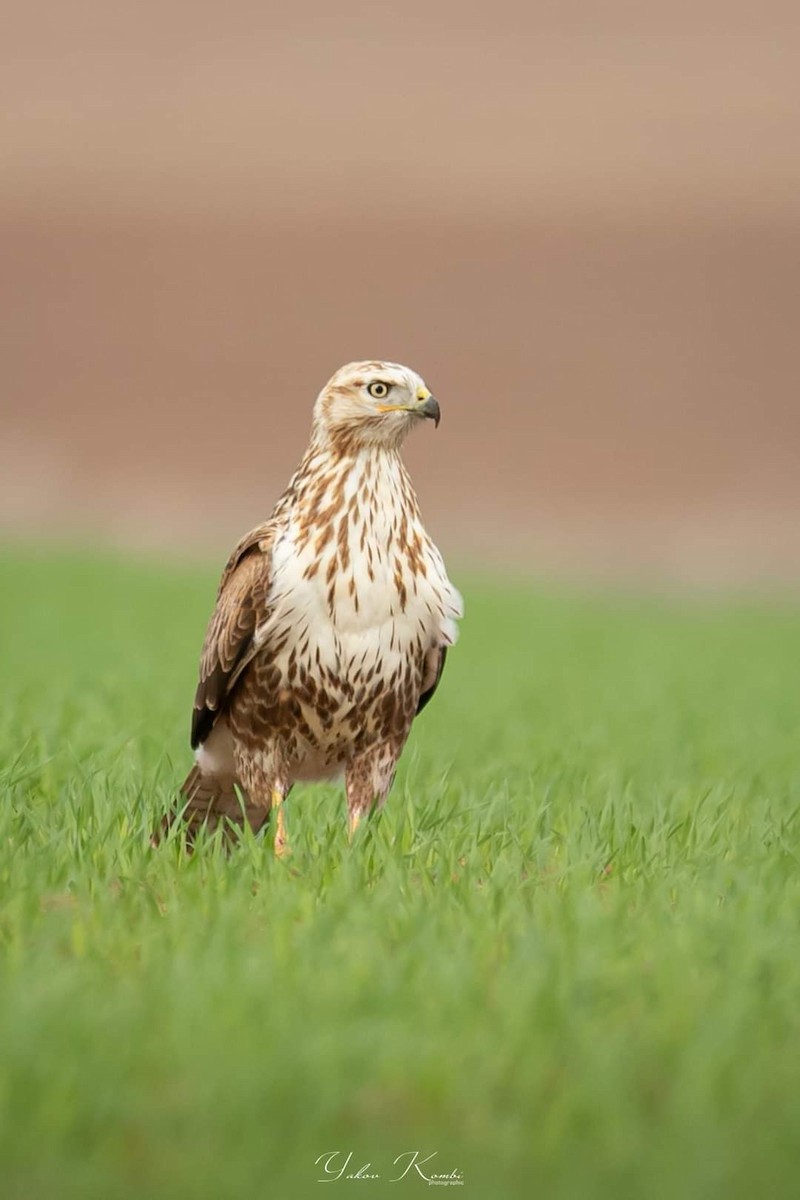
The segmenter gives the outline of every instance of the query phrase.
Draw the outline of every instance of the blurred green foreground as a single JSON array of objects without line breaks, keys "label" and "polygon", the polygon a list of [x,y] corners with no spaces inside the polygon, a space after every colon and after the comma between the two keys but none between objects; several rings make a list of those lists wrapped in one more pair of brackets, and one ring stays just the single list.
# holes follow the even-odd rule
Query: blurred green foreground
[{"label": "blurred green foreground", "polygon": [[[562,597],[517,586],[461,579],[468,612],[438,695],[415,727],[387,811],[347,845],[342,792],[333,786],[295,790],[288,806],[292,859],[275,861],[269,843],[249,837],[231,856],[211,837],[189,858],[177,839],[153,852],[147,838],[189,766],[187,732],[197,659],[217,573],[74,555],[30,557],[6,550],[0,557],[0,1192],[6,1200],[319,1196],[326,1155],[330,1176],[354,1153],[331,1195],[421,1195],[429,1185],[415,1168],[393,1183],[416,1149],[425,1175],[458,1173],[462,1197],[633,1198],[795,1197],[800,1185],[800,687],[800,610],[789,606]],[[347,1180],[365,1164],[376,1179]]]}]

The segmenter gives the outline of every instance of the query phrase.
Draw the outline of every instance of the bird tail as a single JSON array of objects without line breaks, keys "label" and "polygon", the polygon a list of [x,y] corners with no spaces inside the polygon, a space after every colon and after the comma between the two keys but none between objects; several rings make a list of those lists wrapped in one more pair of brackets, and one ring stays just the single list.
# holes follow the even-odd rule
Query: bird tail
[{"label": "bird tail", "polygon": [[163,819],[159,828],[150,841],[156,846],[178,822],[182,822],[185,826],[187,844],[192,846],[200,829],[205,826],[211,833],[222,823],[233,833],[232,827],[244,828],[245,819],[256,833],[268,818],[270,810],[249,804],[246,796],[238,791],[233,781],[202,772],[198,764],[191,769],[182,786],[179,798],[171,811]]}]

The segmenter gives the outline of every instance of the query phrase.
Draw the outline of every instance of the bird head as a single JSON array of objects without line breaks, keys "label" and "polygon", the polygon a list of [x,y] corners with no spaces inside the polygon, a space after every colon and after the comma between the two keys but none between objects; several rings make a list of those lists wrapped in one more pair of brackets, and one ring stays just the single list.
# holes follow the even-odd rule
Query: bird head
[{"label": "bird head", "polygon": [[365,361],[346,364],[337,371],[318,396],[314,411],[314,429],[317,435],[349,447],[374,446],[398,447],[411,429],[427,418],[438,426],[440,415],[439,405],[417,373],[405,366],[381,361]]}]

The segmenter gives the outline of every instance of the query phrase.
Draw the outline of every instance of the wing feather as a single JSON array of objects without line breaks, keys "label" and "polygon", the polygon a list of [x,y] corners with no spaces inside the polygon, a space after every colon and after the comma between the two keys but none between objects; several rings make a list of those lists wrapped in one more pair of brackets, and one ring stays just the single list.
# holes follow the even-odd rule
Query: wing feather
[{"label": "wing feather", "polygon": [[439,684],[443,672],[447,654],[447,646],[435,646],[428,653],[426,658],[425,671],[422,688],[416,711],[417,716],[422,711],[432,698]]},{"label": "wing feather", "polygon": [[253,530],[241,540],[228,560],[219,586],[216,605],[208,626],[200,661],[199,680],[192,713],[191,744],[194,749],[207,738],[239,677],[256,652],[255,631],[266,615],[271,575],[271,553],[275,528],[268,522]]}]

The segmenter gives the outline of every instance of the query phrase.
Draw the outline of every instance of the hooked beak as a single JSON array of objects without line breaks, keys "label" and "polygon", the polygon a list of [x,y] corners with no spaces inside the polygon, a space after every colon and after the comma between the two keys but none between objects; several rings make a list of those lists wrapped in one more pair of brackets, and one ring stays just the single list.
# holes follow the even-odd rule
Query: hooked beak
[{"label": "hooked beak", "polygon": [[434,420],[435,426],[438,427],[441,415],[439,405],[434,396],[425,388],[420,388],[417,394],[417,403],[412,405],[377,405],[377,411],[381,413],[396,412],[407,412]]},{"label": "hooked beak", "polygon": [[440,408],[438,403],[434,396],[429,394],[415,411],[420,415],[434,421],[435,427],[438,427],[441,417]]}]

